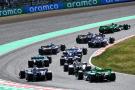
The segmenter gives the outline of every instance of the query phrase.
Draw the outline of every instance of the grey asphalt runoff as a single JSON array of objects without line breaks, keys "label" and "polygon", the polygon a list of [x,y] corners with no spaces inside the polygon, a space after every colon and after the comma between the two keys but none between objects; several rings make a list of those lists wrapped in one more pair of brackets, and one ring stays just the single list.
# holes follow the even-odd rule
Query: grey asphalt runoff
[{"label": "grey asphalt runoff", "polygon": [[[28,82],[25,80],[20,80],[18,75],[19,71],[27,68],[27,63],[31,56],[37,55],[38,53],[38,48],[42,45],[46,45],[50,43],[60,44],[64,44],[69,48],[75,46],[88,48],[87,44],[76,44],[75,39],[78,34],[86,34],[87,32],[98,33],[98,28],[88,30],[84,31],[75,33],[69,35],[61,36],[47,40],[30,45],[17,50],[0,57],[0,79],[2,79],[25,84],[36,85],[51,87],[55,87],[67,89],[80,90],[134,90],[135,88],[135,84],[134,86],[135,80],[135,76],[126,74],[117,73],[117,78],[115,82],[92,83],[82,80],[77,80],[74,76],[70,75],[69,76],[67,72],[63,72],[63,67],[59,65],[60,61],[60,57],[62,53],[62,52],[56,55],[52,56],[53,61],[49,68],[53,73],[53,79],[52,81],[32,82]],[[13,40],[17,40],[21,38],[25,38],[38,33],[40,34],[64,28],[67,28],[79,25],[105,20],[129,15],[134,15],[135,6],[130,7],[130,6],[122,8],[115,9],[117,8],[91,12],[85,13],[75,14],[64,16],[49,18],[38,20],[23,22],[19,23],[0,26],[0,28],[4,28],[1,31],[3,32],[2,36],[0,36],[0,40],[2,44],[3,43],[8,42]],[[127,36],[135,34],[135,28],[134,23],[135,25],[135,20],[132,20],[119,23],[120,24],[122,24],[127,23],[132,25],[131,29],[127,31],[122,31],[112,34],[108,34],[107,37],[108,37],[112,36],[116,38],[116,40],[123,38]],[[96,49],[89,48],[88,50],[88,54],[84,56],[82,60],[86,62],[88,62],[89,58],[94,51],[98,49],[94,48]],[[1,39],[1,38],[3,35],[3,39]],[[12,36],[12,39],[8,39],[11,38]]]},{"label": "grey asphalt runoff", "polygon": [[[88,12],[79,13],[75,14],[60,16],[52,17],[43,19],[34,20],[23,22],[16,23],[3,25],[0,25],[0,45],[3,44],[8,43],[12,41],[19,40],[27,37],[31,37],[37,35],[46,33],[54,31],[61,30],[66,28],[75,27],[75,26],[87,24],[101,21],[111,19],[117,18],[130,15],[134,15],[135,13],[135,6],[131,5],[133,6],[129,6],[123,7],[115,8],[100,10]],[[108,7],[107,5],[106,8]]]}]

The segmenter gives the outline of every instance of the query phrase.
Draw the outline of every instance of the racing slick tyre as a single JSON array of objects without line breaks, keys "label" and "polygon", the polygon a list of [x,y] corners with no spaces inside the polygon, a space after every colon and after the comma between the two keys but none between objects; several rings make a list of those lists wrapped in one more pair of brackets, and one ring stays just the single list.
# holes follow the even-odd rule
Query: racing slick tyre
[{"label": "racing slick tyre", "polygon": [[112,44],[114,43],[115,39],[116,38],[110,37],[109,39],[109,43]]},{"label": "racing slick tyre", "polygon": [[64,65],[64,72],[67,72],[68,70],[68,64],[66,62]]},{"label": "racing slick tyre", "polygon": [[76,43],[80,44],[81,42],[80,38],[79,40],[79,35],[76,39]]},{"label": "racing slick tyre", "polygon": [[69,65],[68,70],[68,74],[70,75],[74,75],[74,69],[73,65]]},{"label": "racing slick tyre", "polygon": [[83,48],[82,51],[83,49],[83,55],[86,55],[87,53],[87,48]]},{"label": "racing slick tyre", "polygon": [[116,74],[115,73],[111,73],[109,79],[111,81],[115,81],[116,79]]},{"label": "racing slick tyre", "polygon": [[44,61],[44,66],[47,67],[49,67],[49,61],[47,60]]},{"label": "racing slick tyre", "polygon": [[123,27],[124,30],[126,30],[130,29],[131,26],[127,24],[124,24]]},{"label": "racing slick tyre", "polygon": [[63,58],[60,59],[60,64],[61,66],[64,65],[65,61],[65,59]]},{"label": "racing slick tyre", "polygon": [[60,59],[60,64],[61,66],[64,65],[65,61],[65,59],[63,58]]},{"label": "racing slick tyre", "polygon": [[52,59],[49,55],[47,58],[49,59],[49,63],[51,64],[52,63]]},{"label": "racing slick tyre", "polygon": [[79,70],[78,72],[77,79],[79,80],[83,80],[83,71]]},{"label": "racing slick tyre", "polygon": [[62,52],[63,51],[66,49],[66,46],[62,44],[60,47]]},{"label": "racing slick tyre", "polygon": [[43,52],[43,50],[41,49],[38,50],[39,54],[40,55],[44,55]]},{"label": "racing slick tyre", "polygon": [[25,71],[20,71],[19,73],[19,77],[20,79],[24,79],[25,77]]},{"label": "racing slick tyre", "polygon": [[32,61],[28,61],[28,67],[31,68],[34,66],[34,62]]},{"label": "racing slick tyre", "polygon": [[52,80],[52,72],[50,71],[49,70],[46,74],[46,80]]}]

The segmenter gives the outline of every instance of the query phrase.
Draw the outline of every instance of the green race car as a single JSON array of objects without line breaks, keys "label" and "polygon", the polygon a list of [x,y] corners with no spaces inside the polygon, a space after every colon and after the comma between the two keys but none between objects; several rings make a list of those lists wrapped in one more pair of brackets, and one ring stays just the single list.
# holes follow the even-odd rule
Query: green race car
[{"label": "green race car", "polygon": [[85,71],[81,71],[81,69],[76,75],[77,79],[82,80],[83,79],[87,81],[93,82],[97,82],[110,81],[115,81],[116,79],[116,74],[114,72],[113,73],[111,69],[103,69],[96,68],[89,70]]},{"label": "green race car", "polygon": [[120,25],[112,23],[111,25],[100,26],[99,28],[99,32],[104,34],[117,32],[123,30],[129,30],[131,26],[127,24]]}]

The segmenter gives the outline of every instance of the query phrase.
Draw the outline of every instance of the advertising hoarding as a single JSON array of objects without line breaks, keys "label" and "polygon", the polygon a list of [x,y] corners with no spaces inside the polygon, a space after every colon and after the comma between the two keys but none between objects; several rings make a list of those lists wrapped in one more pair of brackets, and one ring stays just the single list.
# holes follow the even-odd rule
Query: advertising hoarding
[{"label": "advertising hoarding", "polygon": [[100,0],[77,0],[79,1],[68,2],[64,3],[64,8],[73,8],[82,7],[86,7],[93,6],[100,5]]},{"label": "advertising hoarding", "polygon": [[0,17],[3,16],[9,16],[22,14],[24,13],[23,10],[23,8],[14,8],[10,9],[6,9],[0,10]]},{"label": "advertising hoarding", "polygon": [[107,4],[118,3],[125,2],[132,1],[134,0],[100,0],[101,6],[103,4]]},{"label": "advertising hoarding", "polygon": [[24,8],[24,12],[27,13],[41,12],[45,11],[56,10],[63,9],[63,3],[55,3],[51,4],[48,4],[35,6],[25,6]]}]

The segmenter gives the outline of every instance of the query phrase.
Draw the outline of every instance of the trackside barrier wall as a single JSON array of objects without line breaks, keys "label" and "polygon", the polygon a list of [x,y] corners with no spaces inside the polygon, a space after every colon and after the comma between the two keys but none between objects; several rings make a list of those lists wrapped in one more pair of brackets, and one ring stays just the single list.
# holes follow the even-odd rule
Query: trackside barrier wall
[{"label": "trackside barrier wall", "polygon": [[135,1],[133,0],[76,0],[78,1],[67,2],[63,2],[48,4],[43,5],[31,6],[25,6],[21,8],[16,8],[8,9],[0,10],[0,17],[4,16],[8,16],[17,15],[31,13],[38,12],[49,11],[53,10],[66,9],[72,8],[85,7],[95,6],[102,5],[112,4],[117,3],[128,2]]},{"label": "trackside barrier wall", "polygon": [[84,7],[88,7],[93,6],[100,5],[100,0],[77,0],[79,1],[68,2],[64,3],[64,7],[65,9],[68,8],[73,8]]},{"label": "trackside barrier wall", "polygon": [[64,3],[64,7],[65,9],[68,8],[72,8],[85,7],[95,6],[102,5],[112,4],[117,3],[128,2],[135,1],[133,0],[78,0],[76,1],[68,2]]},{"label": "trackside barrier wall", "polygon": [[100,4],[103,5],[109,4],[118,3],[126,2],[135,1],[133,0],[100,0]]},{"label": "trackside barrier wall", "polygon": [[11,8],[13,9],[8,9],[0,10],[0,17],[3,16],[9,16],[22,14],[24,13],[24,9],[22,8]]},{"label": "trackside barrier wall", "polygon": [[63,9],[63,3],[55,3],[51,4],[48,4],[35,6],[25,6],[24,8],[24,12],[27,13],[41,12],[46,11],[56,10]]}]

